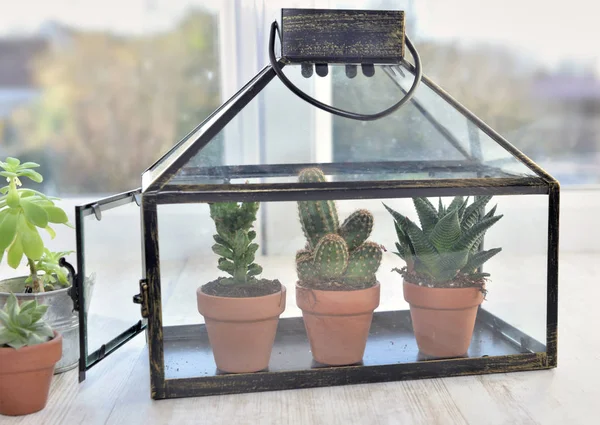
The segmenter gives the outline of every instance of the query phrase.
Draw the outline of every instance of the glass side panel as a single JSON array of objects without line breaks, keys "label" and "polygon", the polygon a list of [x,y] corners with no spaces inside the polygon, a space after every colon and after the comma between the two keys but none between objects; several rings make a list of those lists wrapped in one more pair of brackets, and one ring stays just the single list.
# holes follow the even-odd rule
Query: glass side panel
[{"label": "glass side panel", "polygon": [[[345,164],[330,174],[334,180],[390,180],[424,178],[463,178],[533,176],[532,172],[508,153],[442,98],[422,83],[411,101],[389,116],[373,121],[359,121],[335,116],[316,108],[294,95],[277,77],[261,91],[213,138],[179,170],[169,183],[194,184],[225,183],[246,181],[267,183],[294,182],[299,164]],[[339,108],[360,113],[371,114],[388,108],[400,99],[413,81],[413,76],[406,68],[377,66],[374,77],[366,77],[359,71],[355,78],[348,78],[344,66],[330,65],[327,77],[302,78],[299,66],[291,65],[284,68],[286,75],[302,90],[321,101]],[[201,139],[203,129],[183,144],[189,146]]]},{"label": "glass side panel", "polygon": [[140,218],[140,208],[132,201],[113,208],[100,206],[101,221],[89,209],[82,219],[83,245],[81,254],[83,258],[83,273],[86,284],[85,299],[87,309],[86,330],[88,356],[141,321],[140,305],[132,303],[132,297],[140,292],[139,285],[142,269]]},{"label": "glass side panel", "polygon": [[[413,98],[413,102],[421,109],[432,116],[440,126],[447,130],[452,137],[468,154],[472,158],[493,168],[498,167],[501,171],[517,175],[536,175],[530,169],[518,160],[474,124],[429,87],[426,83],[422,82],[417,92]],[[388,72],[401,86],[404,90],[408,90],[412,83],[413,75],[403,67],[388,68]]]},{"label": "glass side panel", "polygon": [[[523,195],[519,196],[495,196],[486,207],[486,213],[497,204],[496,214],[503,217],[485,233],[484,249],[502,248],[501,252],[484,264],[483,271],[491,274],[486,284],[487,293],[476,318],[472,336],[467,338],[469,357],[492,356],[545,351],[546,323],[546,265],[548,198],[543,195]],[[162,297],[166,379],[213,376],[219,374],[205,323],[207,319],[198,312],[197,290],[204,285],[228,274],[217,268],[219,257],[213,251],[215,227],[207,204],[158,205]],[[397,238],[392,217],[384,207],[384,203],[419,224],[419,220],[411,199],[388,199],[360,200],[335,200],[340,224],[357,210],[366,210],[372,214],[373,226],[368,240],[382,246],[382,261],[375,275],[380,287],[380,296],[371,325],[362,363],[369,366],[415,362],[427,359],[415,339],[416,322],[411,319],[410,305],[405,298],[402,276],[393,270],[407,264],[395,254]],[[298,205],[294,202],[266,202],[260,204],[253,230],[257,233],[255,240],[259,245],[254,261],[264,269],[258,278],[278,279],[286,289],[286,307],[280,317],[269,362],[269,371],[301,370],[324,366],[313,361],[313,354],[319,349],[310,345],[296,294],[296,287],[299,277],[296,266],[296,253],[305,247],[306,241],[298,216]],[[242,324],[233,322],[229,332],[245,339]],[[247,354],[247,348],[232,346],[231,350]],[[453,198],[442,198],[442,203],[448,206]],[[469,296],[480,296],[476,288]],[[439,199],[430,199],[437,208]],[[433,338],[443,345],[443,337]],[[337,337],[333,334],[328,337],[332,342]]]}]

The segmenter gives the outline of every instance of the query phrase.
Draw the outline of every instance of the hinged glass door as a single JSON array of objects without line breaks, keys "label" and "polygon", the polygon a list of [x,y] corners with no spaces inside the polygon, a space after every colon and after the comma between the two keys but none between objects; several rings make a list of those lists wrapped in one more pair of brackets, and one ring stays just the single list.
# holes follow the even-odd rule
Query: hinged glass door
[{"label": "hinged glass door", "polygon": [[147,302],[145,281],[140,279],[142,272],[141,234],[140,217],[141,191],[138,189],[76,207],[77,251],[78,272],[73,297],[77,301],[75,305],[79,311],[80,329],[80,349],[79,378],[80,382],[85,379],[86,371],[101,361],[107,356],[131,340],[146,328]]}]

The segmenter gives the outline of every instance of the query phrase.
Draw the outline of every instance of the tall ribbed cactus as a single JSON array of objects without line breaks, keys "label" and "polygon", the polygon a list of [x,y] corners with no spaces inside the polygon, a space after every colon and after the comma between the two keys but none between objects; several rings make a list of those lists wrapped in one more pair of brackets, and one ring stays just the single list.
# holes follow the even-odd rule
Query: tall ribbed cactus
[{"label": "tall ribbed cactus", "polygon": [[[298,201],[300,220],[306,238],[311,249],[315,249],[321,238],[330,233],[337,233],[339,226],[339,221],[336,207],[334,201],[330,200],[324,201]],[[299,179],[300,183],[305,183],[326,182],[325,177],[321,170],[317,168],[309,168],[301,171]]]},{"label": "tall ribbed cactus", "polygon": [[[382,256],[382,250],[380,246],[372,242],[366,242],[373,228],[373,215],[368,211],[363,209],[353,212],[340,227],[337,210],[333,200],[324,201],[299,201],[298,205],[300,221],[307,241],[306,248],[297,252],[296,258],[297,270],[300,281],[306,284],[334,282],[354,287],[366,287],[376,283],[375,274],[380,264]],[[301,171],[299,181],[303,183],[325,182],[325,176],[319,168],[308,168]]]}]

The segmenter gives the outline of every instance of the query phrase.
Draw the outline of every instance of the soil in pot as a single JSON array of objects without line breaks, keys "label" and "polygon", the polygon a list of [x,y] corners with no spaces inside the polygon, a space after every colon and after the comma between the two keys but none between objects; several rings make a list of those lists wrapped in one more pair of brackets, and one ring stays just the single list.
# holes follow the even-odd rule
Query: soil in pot
[{"label": "soil in pot", "polygon": [[208,335],[217,367],[220,371],[230,373],[247,373],[267,370],[280,314],[284,311],[286,302],[286,289],[277,280],[271,281],[262,278],[257,284],[245,286],[221,285],[219,279],[203,286],[197,290],[198,311],[204,316]]},{"label": "soil in pot", "polygon": [[46,343],[22,348],[18,350],[8,347],[0,347],[0,414],[13,416],[30,414],[42,410],[46,404],[55,365],[61,357],[62,349],[62,336],[55,332],[54,338]]},{"label": "soil in pot", "polygon": [[481,288],[473,287],[460,288],[440,287],[432,288],[411,283],[405,280],[403,286],[405,300],[409,303],[412,322],[417,344],[421,353],[429,358],[448,358],[465,356],[471,343],[478,308],[485,297]]},{"label": "soil in pot", "polygon": [[296,287],[296,301],[298,306],[303,312],[303,317],[314,360],[325,365],[348,365],[362,362],[374,310],[379,305],[380,295],[380,284],[365,289],[349,290],[325,290],[309,288],[298,283]]}]

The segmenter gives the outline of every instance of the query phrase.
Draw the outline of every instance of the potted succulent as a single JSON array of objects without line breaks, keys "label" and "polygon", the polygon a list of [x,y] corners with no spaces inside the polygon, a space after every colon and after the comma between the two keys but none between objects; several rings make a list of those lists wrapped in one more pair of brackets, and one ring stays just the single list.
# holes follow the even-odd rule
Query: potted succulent
[{"label": "potted succulent", "polygon": [[259,206],[258,202],[210,203],[210,215],[216,226],[215,243],[212,247],[213,252],[219,255],[218,268],[231,276],[221,277],[197,289],[197,303],[199,312],[204,316],[208,335],[217,367],[221,371],[231,373],[243,373],[260,371],[268,367],[280,314],[284,311],[286,300],[286,288],[277,280],[260,279],[256,276],[262,273],[262,267],[253,262],[259,245],[253,242],[257,233],[252,229]]},{"label": "potted succulent", "polygon": [[[347,365],[361,362],[365,349],[374,310],[379,304],[380,288],[376,275],[382,256],[382,248],[376,243],[367,241],[373,226],[373,215],[365,209],[355,211],[340,226],[335,201],[322,201],[298,201],[299,217],[307,242],[305,248],[296,253],[296,264],[299,281],[296,286],[296,301],[303,314],[303,318],[310,343],[313,357],[317,362],[327,365]],[[299,179],[301,183],[326,181],[323,172],[317,168],[307,168],[300,172]]]},{"label": "potted succulent", "polygon": [[65,269],[59,266],[58,260],[71,252],[52,252],[46,247],[38,229],[44,229],[52,239],[56,235],[52,225],[59,224],[70,226],[66,213],[55,204],[56,198],[52,198],[30,188],[23,188],[21,180],[27,179],[40,184],[44,178],[34,169],[40,166],[31,162],[21,163],[18,159],[8,157],[4,162],[0,162],[0,176],[7,178],[8,184],[0,189],[0,260],[5,259],[10,267],[16,269],[25,261],[29,270],[28,275],[0,281],[0,308],[7,303],[10,293],[14,293],[20,302],[34,300],[48,306],[47,320],[50,326],[57,330],[65,340],[63,355],[57,367],[57,371],[64,371],[76,366],[79,354],[78,345],[78,317],[73,311],[73,305],[68,293],[71,282]]},{"label": "potted succulent", "polygon": [[56,332],[42,319],[48,308],[44,305],[38,305],[36,300],[25,301],[20,306],[15,295],[11,293],[4,307],[0,312],[0,414],[15,416],[37,412],[45,407],[55,365],[61,357],[62,349],[62,336]]},{"label": "potted succulent", "polygon": [[469,197],[456,196],[446,208],[440,198],[437,209],[427,198],[412,198],[421,226],[384,204],[394,218],[397,237],[396,254],[407,263],[402,269],[394,269],[404,277],[403,287],[405,300],[409,303],[414,332],[420,352],[426,356],[439,358],[465,356],[471,341],[478,309],[486,293],[485,282],[489,275],[480,271],[480,267],[488,260],[500,252],[501,248],[480,251],[480,246],[486,231],[503,217],[495,214],[496,206],[487,213],[482,212],[492,196],[479,196],[469,205]]}]

